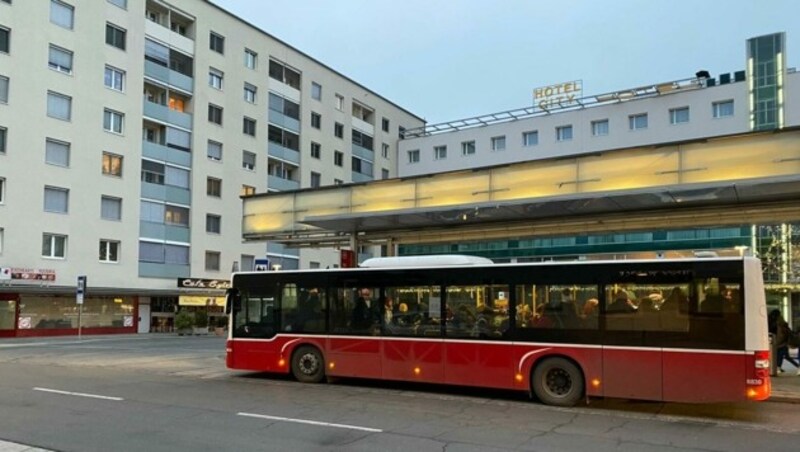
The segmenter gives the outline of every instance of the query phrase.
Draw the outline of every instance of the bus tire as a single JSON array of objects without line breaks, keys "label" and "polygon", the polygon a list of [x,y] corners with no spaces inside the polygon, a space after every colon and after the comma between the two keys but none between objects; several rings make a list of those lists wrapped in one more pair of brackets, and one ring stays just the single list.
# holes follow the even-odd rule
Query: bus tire
[{"label": "bus tire", "polygon": [[299,381],[305,383],[318,383],[322,381],[325,376],[325,364],[321,353],[316,347],[305,345],[297,348],[292,355],[291,368],[293,376]]},{"label": "bus tire", "polygon": [[584,377],[581,370],[572,361],[559,357],[553,357],[544,360],[536,366],[532,373],[531,386],[534,393],[540,401],[548,405],[559,406],[575,406],[582,397],[585,389]]}]

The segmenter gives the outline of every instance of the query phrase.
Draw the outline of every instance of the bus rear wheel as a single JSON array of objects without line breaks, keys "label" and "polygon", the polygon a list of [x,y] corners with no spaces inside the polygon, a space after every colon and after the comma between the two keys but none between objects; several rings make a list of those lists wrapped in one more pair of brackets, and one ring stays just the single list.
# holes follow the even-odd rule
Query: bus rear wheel
[{"label": "bus rear wheel", "polygon": [[582,397],[584,390],[584,378],[580,369],[572,362],[564,358],[555,357],[546,359],[536,366],[533,372],[531,383],[532,389],[539,400],[548,405],[561,406],[574,406]]},{"label": "bus rear wheel", "polygon": [[324,366],[324,361],[320,352],[316,347],[308,346],[300,346],[294,351],[291,363],[291,367],[293,375],[298,381],[306,383],[319,383],[325,377]]}]

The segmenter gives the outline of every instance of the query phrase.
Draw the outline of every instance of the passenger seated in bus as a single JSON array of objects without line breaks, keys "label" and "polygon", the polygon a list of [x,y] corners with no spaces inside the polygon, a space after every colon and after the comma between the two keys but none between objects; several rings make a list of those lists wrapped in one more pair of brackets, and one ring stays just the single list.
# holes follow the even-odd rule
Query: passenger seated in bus
[{"label": "passenger seated in bus", "polygon": [[580,317],[583,327],[587,329],[596,329],[598,325],[598,312],[599,300],[596,298],[591,298],[585,301]]},{"label": "passenger seated in bus", "polygon": [[636,311],[636,305],[630,300],[626,291],[621,289],[619,289],[612,293],[613,301],[607,306],[606,311],[608,313],[617,314],[632,313]]},{"label": "passenger seated in bus", "polygon": [[637,314],[635,318],[636,321],[634,327],[635,330],[653,331],[659,329],[659,313],[652,298],[648,296],[641,299],[638,305]]},{"label": "passenger seated in bus", "polygon": [[390,325],[393,323],[394,307],[393,299],[390,297],[386,297],[384,301],[383,308],[383,321],[384,325]]}]

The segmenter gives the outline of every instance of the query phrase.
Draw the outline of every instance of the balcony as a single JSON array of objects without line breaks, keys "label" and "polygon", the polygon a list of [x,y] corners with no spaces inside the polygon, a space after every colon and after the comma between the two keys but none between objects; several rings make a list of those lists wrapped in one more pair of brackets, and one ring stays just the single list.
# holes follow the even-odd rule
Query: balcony
[{"label": "balcony", "polygon": [[190,243],[190,229],[186,227],[144,221],[140,221],[140,237],[145,238],[177,242]]},{"label": "balcony", "polygon": [[169,107],[145,100],[144,103],[144,116],[154,119],[186,129],[192,129],[192,115],[175,110],[170,109]]},{"label": "balcony", "polygon": [[299,165],[300,163],[300,156],[299,152],[282,146],[276,143],[270,141],[268,144],[268,155],[289,162]]},{"label": "balcony", "polygon": [[294,119],[274,110],[270,109],[268,112],[269,116],[268,117],[270,123],[295,132],[300,134],[300,123],[298,120]]},{"label": "balcony", "polygon": [[148,60],[145,60],[145,76],[149,77],[185,91],[188,92],[193,92],[193,79],[190,77]]},{"label": "balcony", "polygon": [[145,20],[145,34],[150,36],[168,45],[189,55],[194,55],[194,41],[187,37],[173,31],[166,27],[149,20]]},{"label": "balcony", "polygon": [[373,125],[354,116],[352,118],[352,124],[351,122],[352,127],[369,135],[374,137],[374,127]]},{"label": "balcony", "polygon": [[300,183],[297,181],[281,178],[277,176],[268,175],[268,188],[281,191],[295,190],[300,188]]},{"label": "balcony", "polygon": [[191,192],[187,189],[173,186],[156,184],[145,182],[141,182],[141,196],[144,198],[166,201],[167,202],[185,205],[191,205]]},{"label": "balcony", "polygon": [[366,160],[371,161],[375,161],[374,153],[372,150],[365,148],[353,143],[352,146],[352,153],[353,155]]},{"label": "balcony", "polygon": [[144,140],[142,146],[143,156],[156,160],[175,164],[187,167],[191,167],[191,163],[192,157],[190,152],[183,151],[171,148],[157,143],[151,142]]},{"label": "balcony", "polygon": [[353,183],[354,182],[367,182],[372,181],[374,180],[372,176],[367,175],[356,172],[352,172],[351,175]]},{"label": "balcony", "polygon": [[170,279],[179,278],[185,278],[190,276],[190,265],[166,264],[143,262],[139,262],[139,277],[149,277]]}]

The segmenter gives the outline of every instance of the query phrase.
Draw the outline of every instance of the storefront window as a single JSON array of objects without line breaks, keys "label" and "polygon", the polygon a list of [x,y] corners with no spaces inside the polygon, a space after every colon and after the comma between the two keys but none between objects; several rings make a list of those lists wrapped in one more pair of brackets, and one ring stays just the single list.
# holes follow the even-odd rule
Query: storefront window
[{"label": "storefront window", "polygon": [[[79,308],[74,297],[42,296],[24,296],[20,303],[20,324],[30,325],[31,329],[51,329],[78,328],[78,312]],[[133,319],[134,303],[131,297],[85,297],[81,317],[81,327],[86,328],[111,327],[133,327]]]}]

